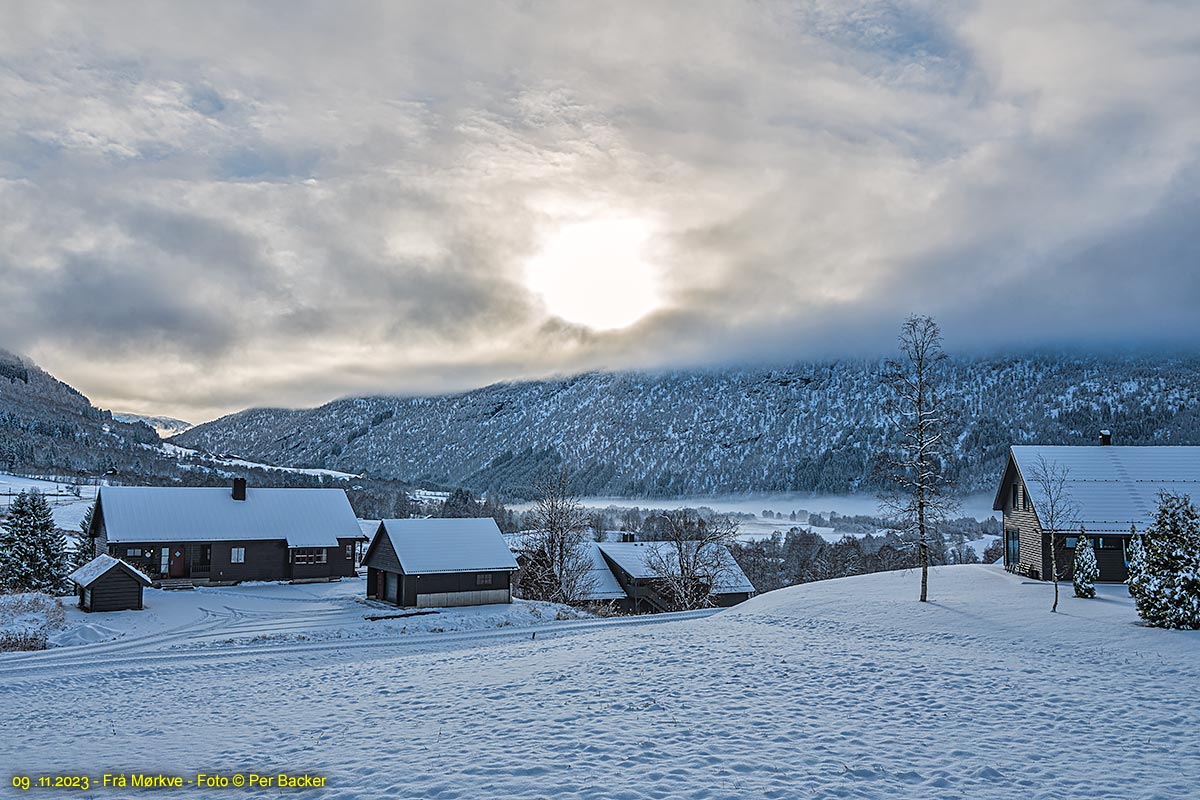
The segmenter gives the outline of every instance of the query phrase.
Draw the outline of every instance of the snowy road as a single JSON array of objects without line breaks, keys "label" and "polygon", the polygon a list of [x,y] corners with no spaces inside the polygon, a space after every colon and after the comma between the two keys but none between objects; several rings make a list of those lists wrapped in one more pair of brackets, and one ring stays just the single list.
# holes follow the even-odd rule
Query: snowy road
[{"label": "snowy road", "polygon": [[[1049,614],[1050,588],[984,566],[935,569],[929,604],[915,603],[916,575],[882,574],[793,587],[710,616],[550,622],[534,629],[497,629],[333,639],[337,614],[317,615],[324,602],[275,603],[276,626],[301,626],[318,637],[310,641],[254,641],[272,622],[220,594],[203,597],[207,614],[156,642],[133,640],[0,660],[0,763],[11,771],[159,771],[188,776],[200,771],[308,772],[328,777],[328,787],[303,796],[352,800],[392,798],[705,798],[1190,798],[1199,786],[1200,633],[1151,630],[1138,625],[1123,586],[1103,586],[1095,601],[1065,597],[1060,614]],[[97,790],[77,797],[120,798],[150,796]],[[169,796],[241,796],[184,789]],[[295,796],[291,791],[264,791],[255,797]]]}]

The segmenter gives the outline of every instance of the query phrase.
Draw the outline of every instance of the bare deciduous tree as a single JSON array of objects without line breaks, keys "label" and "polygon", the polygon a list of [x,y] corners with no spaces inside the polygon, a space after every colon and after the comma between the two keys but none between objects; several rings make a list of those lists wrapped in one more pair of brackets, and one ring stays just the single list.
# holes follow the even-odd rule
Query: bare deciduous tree
[{"label": "bare deciduous tree", "polygon": [[568,472],[564,469],[541,480],[537,485],[538,501],[525,518],[529,529],[522,547],[525,562],[522,568],[521,585],[525,598],[564,603],[576,603],[587,599],[593,588],[594,580],[588,542],[589,518],[584,508],[570,489]]},{"label": "bare deciduous tree", "polygon": [[929,316],[912,315],[903,323],[899,339],[900,358],[887,362],[885,379],[892,390],[888,411],[902,439],[897,452],[889,457],[887,467],[896,490],[882,499],[883,511],[896,524],[896,529],[915,540],[921,572],[920,601],[927,602],[930,534],[935,527],[951,517],[958,504],[951,495],[944,468],[951,458],[951,441],[945,433],[951,421],[945,395],[937,384],[937,365],[946,360],[939,325]]},{"label": "bare deciduous tree", "polygon": [[1050,579],[1054,587],[1054,598],[1051,611],[1056,612],[1059,599],[1059,575],[1057,553],[1061,539],[1058,532],[1078,522],[1079,509],[1072,499],[1069,490],[1069,469],[1057,462],[1050,462],[1040,455],[1035,463],[1031,478],[1039,488],[1041,496],[1037,511],[1043,530],[1049,533],[1051,568]]},{"label": "bare deciduous tree", "polygon": [[729,581],[736,564],[728,548],[737,539],[738,523],[725,515],[705,519],[689,509],[662,513],[661,544],[648,551],[645,564],[653,575],[660,594],[677,610],[689,610],[710,607],[713,591]]}]

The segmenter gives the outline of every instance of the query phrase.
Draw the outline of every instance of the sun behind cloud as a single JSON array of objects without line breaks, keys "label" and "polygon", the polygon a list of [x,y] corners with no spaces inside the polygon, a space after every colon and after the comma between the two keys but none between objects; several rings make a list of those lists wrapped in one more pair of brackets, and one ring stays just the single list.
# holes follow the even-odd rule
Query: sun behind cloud
[{"label": "sun behind cloud", "polygon": [[615,218],[567,223],[546,237],[540,249],[526,265],[525,278],[528,288],[542,299],[549,313],[566,321],[599,331],[616,330],[630,326],[663,305],[659,268],[650,259],[649,246],[654,230],[649,222],[634,218]]}]

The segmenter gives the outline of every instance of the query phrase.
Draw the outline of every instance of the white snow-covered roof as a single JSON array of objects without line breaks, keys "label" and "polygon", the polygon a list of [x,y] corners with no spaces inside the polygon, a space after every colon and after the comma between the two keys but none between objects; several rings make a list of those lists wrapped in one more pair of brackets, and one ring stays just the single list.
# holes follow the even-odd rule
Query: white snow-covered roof
[{"label": "white snow-covered roof", "polygon": [[596,541],[587,543],[589,556],[591,563],[590,576],[591,584],[585,600],[604,600],[625,599],[627,595],[601,553],[600,546]]},{"label": "white snow-covered roof", "polygon": [[496,523],[492,518],[435,518],[431,519],[383,519],[380,529],[389,539],[405,572],[414,575],[440,573],[516,570],[518,565]]},{"label": "white snow-covered roof", "polygon": [[[672,563],[675,558],[672,542],[652,542],[613,543],[609,542],[598,543],[596,547],[636,580],[656,577],[656,573],[652,566],[652,554],[659,552],[663,563]],[[726,593],[755,592],[756,590],[727,548],[721,547],[718,556],[722,563],[721,575],[713,589],[713,593]],[[713,548],[717,545],[706,545]]]},{"label": "white snow-covered roof", "polygon": [[147,576],[127,563],[106,554],[101,554],[91,561],[77,569],[68,576],[69,580],[85,587],[90,585],[114,568],[123,567],[134,574],[144,585],[149,586],[153,583]]},{"label": "white snow-covered roof", "polygon": [[344,490],[328,488],[247,488],[246,500],[234,500],[229,487],[106,487],[101,487],[99,499],[108,541],[120,543],[212,541],[227,540],[286,540],[289,547],[337,547],[339,538],[362,538],[362,533]]},{"label": "white snow-covered roof", "polygon": [[[1160,491],[1185,494],[1200,501],[1200,446],[1094,446],[1012,446],[1011,453],[1028,492],[1035,512],[1046,508],[1045,494],[1035,477],[1041,459],[1066,471],[1066,491],[1072,503],[1080,509],[1079,519],[1068,520],[1070,530],[1084,525],[1091,532],[1109,531],[1127,533],[1132,524],[1143,530],[1154,518]],[[1003,510],[1008,485],[1000,487],[996,500],[995,510]]]}]

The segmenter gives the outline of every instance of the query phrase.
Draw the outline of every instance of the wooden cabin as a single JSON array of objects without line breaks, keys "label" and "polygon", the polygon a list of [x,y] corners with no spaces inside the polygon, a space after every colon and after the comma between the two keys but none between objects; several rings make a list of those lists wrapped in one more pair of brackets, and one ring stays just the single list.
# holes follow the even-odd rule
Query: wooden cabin
[{"label": "wooden cabin", "polygon": [[98,551],[128,561],[157,582],[172,585],[204,583],[228,584],[252,580],[306,582],[356,576],[356,556],[365,540],[343,489],[277,488],[247,488],[245,479],[235,479],[232,487],[146,487],[104,486],[99,489],[90,532]]},{"label": "wooden cabin", "polygon": [[362,561],[368,569],[366,597],[404,607],[448,607],[508,603],[512,601],[512,575],[519,567],[492,518],[462,518],[458,519],[424,519],[382,520]]},{"label": "wooden cabin", "polygon": [[87,564],[74,571],[68,578],[76,585],[79,609],[90,612],[120,611],[143,608],[143,588],[153,585],[149,577],[122,561],[102,553]]},{"label": "wooden cabin", "polygon": [[1074,551],[1081,526],[1096,550],[1101,582],[1124,582],[1127,577],[1127,551],[1132,526],[1143,532],[1155,518],[1161,491],[1186,494],[1200,500],[1200,447],[1178,446],[1113,446],[1106,430],[1097,446],[1012,446],[994,501],[993,510],[1002,512],[1005,543],[1004,565],[1009,571],[1044,581],[1051,578],[1050,532],[1043,523],[1048,500],[1036,477],[1043,461],[1065,473],[1064,493],[1078,512],[1058,525],[1056,559],[1060,579],[1071,580],[1073,573]]},{"label": "wooden cabin", "polygon": [[[600,542],[596,546],[628,600],[629,607],[636,611],[675,611],[669,600],[660,593],[661,576],[654,566],[670,563],[670,553],[663,553],[674,546],[672,542]],[[709,577],[709,598],[712,605],[718,607],[728,607],[745,601],[755,594],[755,588],[726,547],[721,547],[709,561],[720,565],[718,574]],[[715,548],[719,545],[704,545]]]}]

